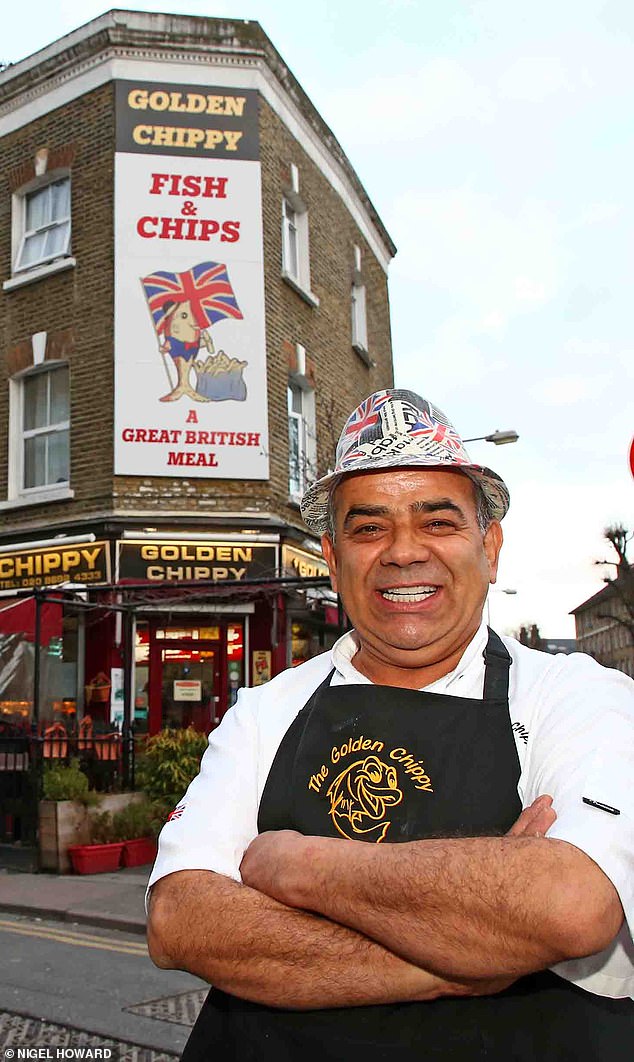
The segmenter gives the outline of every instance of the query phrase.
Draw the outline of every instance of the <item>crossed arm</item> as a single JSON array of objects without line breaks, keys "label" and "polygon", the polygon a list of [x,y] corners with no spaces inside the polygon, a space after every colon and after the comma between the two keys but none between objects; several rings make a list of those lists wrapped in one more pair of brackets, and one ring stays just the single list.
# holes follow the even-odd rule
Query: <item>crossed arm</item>
[{"label": "crossed arm", "polygon": [[[148,937],[151,956],[157,965],[187,970],[240,997],[274,1006],[304,1009],[430,999],[450,995],[477,995],[500,991],[520,975],[562,959],[600,949],[616,934],[622,913],[613,887],[594,863],[572,846],[539,837],[555,820],[549,798],[541,798],[523,812],[507,838],[427,841],[388,846],[306,837],[286,831],[261,835],[248,849],[242,865],[243,885],[207,871],[181,871],[160,880],[152,890]],[[549,902],[554,873],[560,882],[563,857],[570,882],[580,873],[584,907],[592,894],[592,912],[605,923],[600,934],[594,928],[560,927]]]}]

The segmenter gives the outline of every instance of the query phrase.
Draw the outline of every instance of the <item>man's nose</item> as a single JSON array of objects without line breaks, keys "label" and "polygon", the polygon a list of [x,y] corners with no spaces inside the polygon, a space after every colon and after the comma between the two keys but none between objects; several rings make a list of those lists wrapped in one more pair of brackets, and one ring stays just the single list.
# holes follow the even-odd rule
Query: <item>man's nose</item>
[{"label": "man's nose", "polygon": [[403,567],[427,561],[431,555],[428,545],[411,529],[407,527],[402,527],[394,529],[387,544],[381,555],[381,564],[393,564]]}]

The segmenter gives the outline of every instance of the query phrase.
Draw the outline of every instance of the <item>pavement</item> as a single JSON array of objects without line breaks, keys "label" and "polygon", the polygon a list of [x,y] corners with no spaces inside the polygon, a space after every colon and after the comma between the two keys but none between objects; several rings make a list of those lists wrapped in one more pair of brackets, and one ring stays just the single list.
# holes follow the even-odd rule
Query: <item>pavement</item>
[{"label": "pavement", "polygon": [[124,868],[115,872],[92,875],[63,875],[48,873],[31,873],[0,868],[0,911],[108,928],[145,935],[144,897],[151,865],[141,867]]}]

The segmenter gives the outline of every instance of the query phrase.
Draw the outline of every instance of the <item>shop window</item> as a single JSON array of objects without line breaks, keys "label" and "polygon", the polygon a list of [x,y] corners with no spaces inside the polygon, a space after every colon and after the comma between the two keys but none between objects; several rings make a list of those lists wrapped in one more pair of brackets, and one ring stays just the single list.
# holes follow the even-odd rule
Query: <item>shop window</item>
[{"label": "shop window", "polygon": [[315,394],[313,389],[301,386],[293,381],[288,384],[288,428],[289,450],[289,495],[293,501],[299,502],[308,484],[316,478],[316,439]]},{"label": "shop window", "polygon": [[140,621],[136,624],[135,647],[133,725],[134,731],[138,733],[147,733],[148,728],[149,694],[149,627],[147,622]]},{"label": "shop window", "polygon": [[242,622],[227,624],[227,665],[228,687],[228,702],[226,706],[230,707],[236,702],[239,688],[244,685],[244,631]]},{"label": "shop window", "polygon": [[13,429],[10,436],[10,497],[38,495],[67,489],[70,475],[69,435],[70,425],[69,371],[67,366],[57,364],[43,367],[10,381],[10,411]]}]

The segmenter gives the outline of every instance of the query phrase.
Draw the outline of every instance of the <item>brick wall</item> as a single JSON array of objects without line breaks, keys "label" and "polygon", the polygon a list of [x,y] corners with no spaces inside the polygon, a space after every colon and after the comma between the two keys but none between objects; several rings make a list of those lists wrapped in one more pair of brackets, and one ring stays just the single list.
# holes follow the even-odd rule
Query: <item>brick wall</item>
[{"label": "brick wall", "polygon": [[[113,510],[214,512],[231,509],[273,512],[301,527],[298,509],[288,505],[287,385],[290,359],[297,341],[306,348],[315,382],[317,401],[318,466],[321,473],[331,462],[337,432],[356,403],[377,388],[393,384],[386,276],[342,201],[270,107],[261,100],[260,113],[271,482],[113,476],[113,209],[114,109],[113,86],[109,85],[85,96],[3,139],[3,180],[0,202],[0,265],[3,279],[10,275],[10,182],[28,171],[38,150],[72,153],[73,254],[77,260],[76,268],[0,296],[5,307],[0,326],[0,347],[4,364],[25,358],[30,335],[41,330],[49,333],[48,357],[65,336],[71,371],[71,485],[76,495],[72,501],[17,509],[3,514],[7,527],[22,530]],[[298,166],[301,195],[309,211],[311,287],[321,304],[312,308],[281,277],[281,204],[288,183],[290,162]],[[350,301],[355,244],[362,249],[362,276],[367,290],[368,346],[376,367],[368,367],[352,349]],[[0,436],[0,494],[6,498],[7,433]],[[0,392],[0,423],[7,423],[7,387]],[[221,70],[209,76],[221,84]]]},{"label": "brick wall", "polygon": [[26,366],[31,360],[31,335],[40,331],[48,334],[46,358],[67,357],[70,368],[71,406],[71,484],[76,496],[72,502],[38,505],[3,512],[0,518],[7,528],[39,527],[110,506],[112,486],[113,338],[113,212],[114,120],[112,85],[105,86],[48,114],[4,137],[0,145],[0,274],[3,281],[11,277],[11,191],[35,176],[34,163],[36,153],[48,148],[49,171],[71,161],[72,215],[72,253],[78,262],[75,268],[0,294],[0,354],[3,378],[0,394],[0,497],[7,497],[8,433],[8,404],[7,369]]}]

